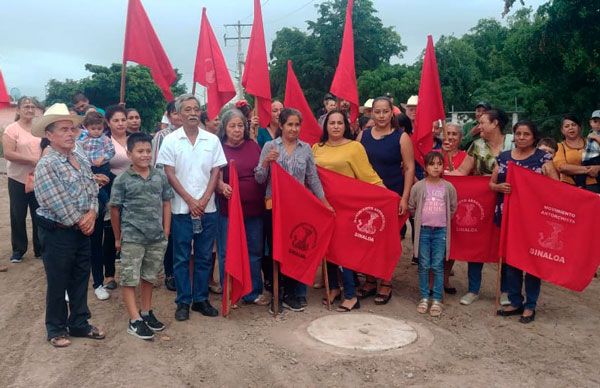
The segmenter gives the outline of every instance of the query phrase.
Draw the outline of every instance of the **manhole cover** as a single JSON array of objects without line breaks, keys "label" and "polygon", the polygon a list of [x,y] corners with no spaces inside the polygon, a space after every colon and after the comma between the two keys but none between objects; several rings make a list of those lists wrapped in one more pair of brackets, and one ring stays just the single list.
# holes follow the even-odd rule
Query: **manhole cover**
[{"label": "manhole cover", "polygon": [[319,318],[310,323],[307,330],[312,337],[326,344],[346,349],[373,351],[381,351],[402,348],[416,341],[418,337],[417,332],[414,328],[405,322],[391,318],[370,314],[336,314]]}]

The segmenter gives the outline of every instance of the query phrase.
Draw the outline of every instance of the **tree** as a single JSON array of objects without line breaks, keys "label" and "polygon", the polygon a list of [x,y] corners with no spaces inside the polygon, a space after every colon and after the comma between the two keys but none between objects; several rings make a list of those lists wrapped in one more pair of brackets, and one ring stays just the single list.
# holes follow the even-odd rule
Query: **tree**
[{"label": "tree", "polygon": [[[84,68],[93,75],[79,80],[72,80],[68,79],[63,82],[53,79],[48,82],[46,89],[46,106],[58,102],[70,103],[72,95],[77,91],[81,91],[89,98],[91,103],[103,108],[110,105],[118,103],[119,97],[121,70],[121,64],[113,64],[109,67],[98,65],[86,64]],[[126,106],[136,108],[139,112],[142,119],[143,128],[147,131],[152,131],[160,121],[166,105],[163,95],[152,79],[149,70],[141,65],[127,66],[126,83]],[[177,79],[171,89],[175,96],[186,92],[186,86],[180,83],[181,75],[176,69]]]}]

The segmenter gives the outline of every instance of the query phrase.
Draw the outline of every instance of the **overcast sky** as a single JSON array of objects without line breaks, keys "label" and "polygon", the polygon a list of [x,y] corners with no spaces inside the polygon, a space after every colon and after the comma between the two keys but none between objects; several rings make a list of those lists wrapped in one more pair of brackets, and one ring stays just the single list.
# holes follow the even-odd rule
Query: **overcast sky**
[{"label": "overcast sky", "polygon": [[[121,63],[126,16],[127,0],[0,0],[2,15],[0,25],[0,64],[8,89],[19,88],[22,95],[33,95],[43,99],[45,95],[45,85],[49,79],[78,79],[91,75],[83,69],[86,63],[105,65]],[[219,40],[230,69],[236,69],[236,43],[231,41],[224,47],[223,35],[235,36],[235,30],[223,25],[237,22],[252,23],[253,0],[141,0],[172,64],[183,73],[183,79],[190,91],[202,6],[206,7],[210,22]],[[500,18],[504,2],[500,0],[372,0],[384,25],[394,27],[407,47],[402,62],[412,63],[424,48],[427,34],[432,34],[436,41],[442,35],[462,36],[481,18]],[[306,30],[306,20],[317,20],[317,10],[315,6],[325,0],[262,0],[263,18],[268,51],[277,31],[286,26]],[[547,0],[526,0],[527,5],[536,8]],[[246,28],[245,35],[250,35],[250,28]],[[244,52],[248,44],[244,41]],[[515,8],[521,7],[517,1]]]}]

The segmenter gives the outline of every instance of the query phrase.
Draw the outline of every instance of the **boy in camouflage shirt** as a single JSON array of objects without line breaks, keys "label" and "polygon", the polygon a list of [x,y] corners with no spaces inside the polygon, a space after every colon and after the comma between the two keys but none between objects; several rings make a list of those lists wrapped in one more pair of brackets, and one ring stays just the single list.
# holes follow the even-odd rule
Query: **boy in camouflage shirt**
[{"label": "boy in camouflage shirt", "polygon": [[[154,333],[164,330],[165,326],[155,317],[151,308],[153,285],[157,280],[162,270],[162,263],[167,244],[167,239],[170,232],[171,208],[170,201],[174,195],[163,170],[151,167],[151,138],[143,133],[133,133],[127,140],[127,153],[132,163],[131,167],[116,178],[113,184],[110,201],[111,211],[111,222],[114,230],[116,250],[121,252],[121,280],[123,301],[130,318],[127,332],[139,338],[149,340],[154,337]],[[135,287],[141,283],[141,311],[137,309]]]}]

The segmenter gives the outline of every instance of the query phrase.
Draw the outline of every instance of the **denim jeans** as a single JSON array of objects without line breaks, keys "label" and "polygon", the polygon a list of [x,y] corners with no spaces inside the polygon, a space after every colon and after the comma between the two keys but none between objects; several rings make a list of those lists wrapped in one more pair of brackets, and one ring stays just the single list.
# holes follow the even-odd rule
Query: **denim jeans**
[{"label": "denim jeans", "polygon": [[508,297],[512,306],[518,308],[522,306],[526,309],[535,310],[541,287],[541,280],[538,278],[528,273],[525,273],[524,281],[525,285],[525,303],[522,295],[523,277],[523,271],[509,265],[503,265],[506,269],[508,291]]},{"label": "denim jeans", "polygon": [[[263,252],[263,220],[261,215],[257,217],[244,217],[244,224],[249,257],[252,283],[252,291],[243,297],[244,301],[248,302],[252,302],[262,294],[263,290],[263,286],[261,270],[261,264]],[[218,225],[218,230],[217,242],[219,261],[219,272],[221,284],[224,285],[224,276],[226,249],[228,222],[228,218],[219,214]]]},{"label": "denim jeans", "polygon": [[444,273],[444,265],[446,246],[446,227],[436,227],[422,226],[420,231],[418,272],[419,276],[419,287],[422,299],[429,299],[429,275],[431,270],[433,273],[433,300],[440,301],[442,300]]},{"label": "denim jeans", "polygon": [[[208,287],[211,276],[212,252],[217,230],[217,212],[203,214],[201,220],[203,229],[201,233],[193,234],[192,227],[192,220],[190,214],[172,214],[173,252],[173,268],[177,294],[175,302],[189,304],[208,300]],[[192,241],[194,246],[193,271],[192,280],[190,283],[190,260]]]},{"label": "denim jeans", "polygon": [[[480,289],[482,280],[482,271],[484,263],[476,262],[468,262],[468,291],[475,294],[479,294]],[[504,263],[501,267],[501,292],[503,293],[508,292],[506,266]]]},{"label": "denim jeans", "polygon": [[338,268],[342,268],[341,277],[344,290],[344,299],[351,299],[355,297],[355,282],[354,271],[347,268],[340,267],[337,265],[327,262],[327,269],[329,289],[334,290],[339,289]]}]

